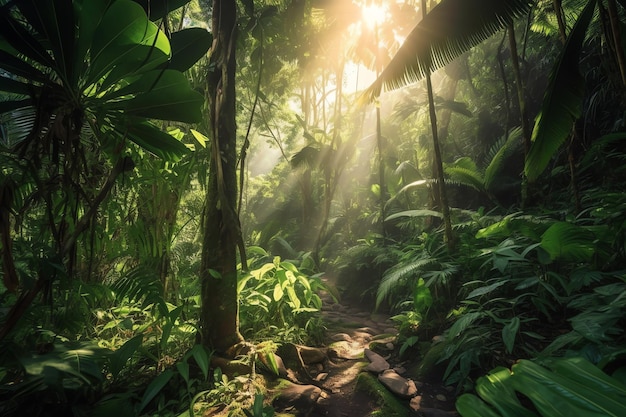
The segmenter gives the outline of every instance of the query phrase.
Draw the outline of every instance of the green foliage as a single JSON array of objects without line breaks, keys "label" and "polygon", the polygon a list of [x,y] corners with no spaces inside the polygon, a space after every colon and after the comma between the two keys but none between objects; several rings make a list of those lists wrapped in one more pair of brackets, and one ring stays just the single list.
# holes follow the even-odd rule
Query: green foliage
[{"label": "green foliage", "polygon": [[[548,369],[528,360],[521,360],[509,370],[505,368],[496,368],[487,375],[479,378],[476,384],[476,390],[480,398],[472,394],[465,394],[459,397],[456,404],[457,409],[463,417],[508,416],[532,417],[537,416],[622,416],[626,411],[626,406],[623,400],[626,393],[626,385],[606,374],[591,363],[581,358],[569,358],[550,361],[547,365]],[[533,408],[528,408],[521,404],[515,393],[521,393],[532,402]]]},{"label": "green foliage", "polygon": [[[118,142],[124,136],[147,150],[165,158],[179,158],[187,149],[171,136],[160,131],[148,119],[175,120],[183,122],[195,122],[200,120],[201,95],[191,89],[187,80],[180,71],[164,68],[172,54],[182,56],[175,60],[175,67],[183,69],[200,57],[209,47],[210,39],[194,30],[177,35],[194,37],[196,41],[193,51],[186,47],[189,42],[173,43],[179,49],[173,50],[167,37],[155,24],[148,20],[144,11],[137,3],[127,0],[119,0],[112,2],[94,1],[83,7],[74,7],[73,2],[68,0],[58,4],[52,1],[34,2],[21,2],[15,13],[9,13],[8,7],[2,14],[3,63],[3,69],[13,76],[10,89],[20,86],[20,99],[13,101],[10,109],[22,118],[28,108],[40,106],[37,97],[48,97],[43,91],[54,86],[59,94],[76,107],[72,109],[64,109],[51,101],[53,113],[60,118],[65,118],[74,110],[79,117],[77,121],[88,126],[92,134],[105,144],[105,137]],[[28,30],[24,22],[28,22],[33,32]],[[16,18],[20,13],[25,20]],[[186,59],[185,64],[177,62]]]},{"label": "green foliage", "polygon": [[596,3],[588,0],[587,4],[569,35],[558,62],[554,67],[541,111],[537,118],[532,135],[532,145],[525,162],[525,173],[530,181],[536,180],[546,167],[553,155],[571,133],[573,123],[581,116],[585,88],[584,81],[578,69],[581,51],[588,27],[592,19]]},{"label": "green foliage", "polygon": [[459,56],[506,26],[507,22],[528,12],[534,2],[523,0],[494,1],[490,0],[469,4],[461,0],[447,0],[440,3],[429,12],[409,34],[406,41],[375,83],[365,93],[368,99],[372,100],[380,95],[383,86],[396,88],[421,79],[427,73],[444,66]]},{"label": "green foliage", "polygon": [[275,414],[274,409],[270,406],[264,406],[263,401],[265,397],[261,394],[256,394],[254,400],[252,407],[248,410],[244,410],[246,417],[273,417]]},{"label": "green foliage", "polygon": [[310,276],[302,272],[312,267],[310,255],[305,254],[299,262],[301,270],[294,263],[275,257],[269,263],[270,255],[258,248],[252,251],[258,256],[250,261],[251,270],[239,278],[238,291],[241,302],[240,309],[241,331],[255,340],[263,339],[273,335],[285,342],[303,342],[306,338],[306,328],[310,333],[316,334],[311,325],[315,322],[313,314],[319,311],[322,304],[318,292],[326,288],[319,275]]}]

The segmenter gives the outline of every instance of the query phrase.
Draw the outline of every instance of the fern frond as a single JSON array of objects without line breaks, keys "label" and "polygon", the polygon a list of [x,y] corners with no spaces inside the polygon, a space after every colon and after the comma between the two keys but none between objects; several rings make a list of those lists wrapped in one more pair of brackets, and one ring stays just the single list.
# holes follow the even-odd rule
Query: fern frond
[{"label": "fern frond", "polygon": [[378,308],[383,300],[388,297],[393,289],[405,283],[410,278],[415,277],[416,273],[423,270],[427,267],[432,265],[437,262],[435,259],[428,257],[414,260],[405,264],[402,264],[389,270],[384,274],[377,291],[376,306]]},{"label": "fern frond", "polygon": [[477,170],[473,170],[462,167],[450,166],[445,168],[445,173],[449,176],[451,181],[473,188],[481,192],[485,190],[483,177],[481,173]]},{"label": "fern frond", "polygon": [[484,177],[484,183],[485,189],[490,190],[498,177],[505,162],[515,151],[519,147],[521,143],[522,132],[521,128],[517,127],[518,128],[512,129],[505,141],[493,155],[489,164],[485,170]]},{"label": "fern frond", "polygon": [[131,302],[140,302],[143,308],[153,304],[161,314],[166,315],[168,311],[167,305],[163,295],[163,285],[152,267],[149,265],[138,265],[130,270],[116,281],[112,286],[112,288],[118,300],[126,299]]}]

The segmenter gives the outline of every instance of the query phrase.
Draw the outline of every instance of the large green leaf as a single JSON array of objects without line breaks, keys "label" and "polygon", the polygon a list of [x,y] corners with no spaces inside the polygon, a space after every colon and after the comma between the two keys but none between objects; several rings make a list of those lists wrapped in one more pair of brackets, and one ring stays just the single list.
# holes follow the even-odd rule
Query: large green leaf
[{"label": "large green leaf", "polygon": [[189,151],[185,145],[177,139],[152,125],[147,123],[135,123],[128,126],[127,134],[129,139],[145,150],[161,158],[174,161],[178,160]]},{"label": "large green leaf", "polygon": [[201,107],[205,99],[201,94],[191,89],[189,82],[183,74],[177,71],[171,70],[155,71],[148,73],[132,84],[121,90],[129,94],[139,91],[145,91],[128,100],[120,100],[107,103],[104,107],[109,110],[122,110],[128,115],[164,120],[172,120],[190,123],[199,122],[202,118]]},{"label": "large green leaf", "polygon": [[484,402],[474,395],[470,394],[463,394],[457,399],[456,404],[457,411],[464,417],[502,417],[500,414]]},{"label": "large green leaf", "polygon": [[398,88],[421,79],[429,72],[442,67],[503,28],[513,19],[527,13],[535,2],[531,0],[443,0],[424,17],[411,32],[392,60],[377,79],[364,93],[365,100],[372,101],[380,94],[383,88],[390,89]]},{"label": "large green leaf", "polygon": [[130,0],[117,0],[110,6],[94,34],[91,50],[91,65],[88,85],[99,79],[118,64],[131,60],[137,62],[149,61],[151,56],[151,49],[140,48],[143,46],[149,46],[161,51],[164,55],[169,56],[171,51],[168,39],[162,31],[153,23],[149,21],[143,9],[136,3]]},{"label": "large green leaf", "polygon": [[521,142],[521,136],[522,132],[521,128],[515,128],[509,133],[506,141],[500,148],[492,158],[484,173],[484,185],[487,190],[491,190],[494,185],[496,184],[503,167],[509,156],[511,156],[516,148]]},{"label": "large green leaf", "polygon": [[507,353],[512,353],[515,344],[515,340],[520,326],[520,321],[519,317],[513,317],[502,329],[502,337]]},{"label": "large green leaf", "polygon": [[[497,368],[486,377],[479,378],[476,385],[476,390],[485,402],[474,395],[465,393],[456,402],[457,409],[463,417],[484,416],[534,417],[535,413],[521,406],[515,391],[532,401],[540,415],[546,417],[571,417],[575,416],[596,417],[626,416],[626,386],[616,379],[609,376],[585,359],[576,358],[557,359],[550,363],[551,370],[527,360],[521,360],[512,367],[512,372],[503,368]],[[493,408],[484,403],[490,404]]]},{"label": "large green leaf", "polygon": [[110,354],[108,358],[109,361],[108,366],[113,378],[115,379],[133,356],[137,350],[141,345],[143,341],[143,335],[139,334],[128,340],[118,349]]},{"label": "large green leaf", "polygon": [[530,150],[525,162],[525,173],[529,181],[535,181],[544,170],[555,153],[571,133],[573,124],[581,116],[584,93],[584,81],[579,72],[579,63],[582,46],[586,36],[586,32],[594,12],[596,1],[590,0],[582,12],[569,36],[556,65],[551,73],[549,85],[546,91],[541,110],[536,120],[532,135],[532,142]]},{"label": "large green leaf", "polygon": [[[164,52],[151,46],[143,45],[135,45],[133,48],[133,54],[123,61],[118,63],[106,76],[102,81],[98,83],[98,91],[105,91],[117,84],[123,84],[127,78],[131,79],[138,74],[142,74],[161,66],[167,62],[169,58]],[[126,48],[122,46],[119,50],[125,50]]]},{"label": "large green leaf", "polygon": [[212,43],[212,34],[203,28],[188,28],[171,34],[170,42],[172,51],[172,57],[170,62],[168,68],[183,71],[187,70],[201,58],[205,56]]},{"label": "large green leaf", "polygon": [[552,260],[560,259],[563,260],[577,262],[590,261],[595,251],[595,235],[588,230],[580,226],[565,222],[558,222],[549,227],[542,236],[541,246],[550,256]]},{"label": "large green leaf", "polygon": [[167,370],[158,375],[148,386],[145,391],[141,402],[138,408],[138,413],[140,413],[165,386],[170,380],[174,376],[174,372],[170,369]]},{"label": "large green leaf", "polygon": [[488,375],[478,378],[475,389],[482,399],[496,409],[503,416],[536,417],[535,413],[523,407],[520,402],[511,386],[510,379],[513,377],[510,370],[505,368],[495,368]]},{"label": "large green leaf", "polygon": [[[80,4],[80,13],[78,13],[78,37],[76,42],[74,67],[81,68],[86,60],[87,53],[91,47],[94,35],[104,15],[112,0],[83,0]],[[72,82],[74,86],[77,82],[78,72]]]},{"label": "large green leaf", "polygon": [[[623,389],[607,375],[602,376],[601,372],[591,372],[589,367],[581,367],[582,359],[566,359],[562,361],[576,361],[575,363],[554,365],[561,371],[552,372],[528,360],[522,360],[512,367],[514,375],[512,381],[515,389],[530,398],[542,415],[553,416],[620,417],[626,415],[626,390]],[[606,390],[606,386],[611,386],[612,390]]]}]

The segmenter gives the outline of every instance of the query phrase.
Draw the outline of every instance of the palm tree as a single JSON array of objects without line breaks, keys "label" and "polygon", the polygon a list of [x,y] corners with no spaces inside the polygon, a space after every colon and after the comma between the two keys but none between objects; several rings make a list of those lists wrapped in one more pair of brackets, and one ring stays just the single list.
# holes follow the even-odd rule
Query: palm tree
[{"label": "palm tree", "polygon": [[[40,273],[34,285],[28,288],[21,283],[12,263],[11,232],[7,220],[8,213],[33,213],[41,223],[41,238],[52,250],[40,262],[63,262],[70,277],[76,260],[77,240],[91,223],[97,221],[98,208],[108,195],[119,175],[133,169],[134,164],[127,150],[132,143],[161,158],[176,160],[188,151],[185,145],[156,126],[150,119],[192,123],[200,120],[203,96],[192,90],[183,72],[207,51],[210,35],[205,31],[186,32],[191,40],[174,49],[168,38],[148,16],[141,4],[128,0],[78,2],[70,0],[1,0],[0,5],[0,89],[3,99],[0,103],[0,121],[2,136],[2,154],[9,163],[1,181],[3,221],[0,225],[5,286],[19,295],[0,333],[0,338],[5,336],[43,287],[49,285],[55,274]],[[162,2],[165,10],[172,10],[178,1]],[[13,216],[18,228],[23,216]],[[153,13],[150,18],[160,19],[164,14]]]},{"label": "palm tree", "polygon": [[[535,1],[529,0],[444,0],[427,13],[411,32],[395,56],[373,84],[364,93],[364,100],[372,101],[381,94],[383,88],[397,88],[424,78],[428,78],[431,72],[446,65],[454,59],[508,25],[513,19],[522,15],[530,10]],[[437,137],[434,106],[431,99],[431,123],[433,123],[433,137],[435,156],[435,164],[440,191],[441,210],[444,218],[445,232],[449,246],[453,247],[453,238],[445,190],[444,175]]]}]

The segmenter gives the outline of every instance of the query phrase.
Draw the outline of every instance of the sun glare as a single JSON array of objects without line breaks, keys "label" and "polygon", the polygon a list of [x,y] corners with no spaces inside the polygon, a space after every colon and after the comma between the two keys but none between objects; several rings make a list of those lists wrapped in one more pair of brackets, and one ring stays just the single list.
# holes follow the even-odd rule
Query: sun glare
[{"label": "sun glare", "polygon": [[363,21],[368,27],[373,28],[378,26],[386,20],[388,10],[386,5],[384,4],[369,3],[361,6],[362,17]]}]

